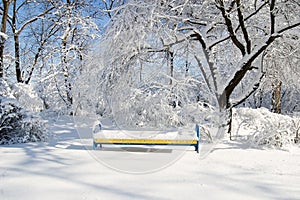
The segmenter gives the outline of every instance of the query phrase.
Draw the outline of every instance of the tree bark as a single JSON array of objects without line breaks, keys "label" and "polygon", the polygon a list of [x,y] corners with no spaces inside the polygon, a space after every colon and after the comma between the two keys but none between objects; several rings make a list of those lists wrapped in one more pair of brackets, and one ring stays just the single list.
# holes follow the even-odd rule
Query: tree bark
[{"label": "tree bark", "polygon": [[14,39],[15,57],[15,66],[16,76],[17,82],[22,82],[22,77],[20,65],[20,48],[19,37],[19,33],[17,31],[17,7],[16,0],[14,0],[13,3],[13,8],[12,25],[12,30],[14,35]]},{"label": "tree bark", "polygon": [[281,91],[282,81],[281,81],[277,79],[273,84],[272,99],[272,110],[275,114],[276,113],[280,114],[281,112]]},{"label": "tree bark", "polygon": [[[8,14],[9,4],[10,6],[10,0],[2,0],[3,4],[3,10],[1,26],[1,31],[4,35],[6,32],[6,26]],[[1,35],[0,40],[0,78],[3,78],[4,74],[4,50],[6,38],[4,38],[6,37]]]},{"label": "tree bark", "polygon": [[168,51],[169,64],[170,70],[170,77],[171,77],[169,81],[169,84],[172,85],[174,76],[174,52],[170,51]]},{"label": "tree bark", "polygon": [[233,117],[233,113],[232,108],[229,108],[228,112],[229,112],[228,128],[227,132],[229,135],[230,140],[232,140],[232,127]]},{"label": "tree bark", "polygon": [[14,36],[15,50],[15,64],[16,78],[18,83],[23,82],[21,71],[20,62],[20,49],[19,36],[17,35]]},{"label": "tree bark", "polygon": [[63,69],[64,79],[66,91],[68,105],[69,107],[73,104],[72,93],[71,95],[72,90],[72,86],[70,82],[69,81],[69,71],[67,59],[67,35],[64,39],[63,37],[62,46],[62,61]]},{"label": "tree bark", "polygon": [[[68,38],[70,35],[72,30],[71,27],[71,23],[69,23],[67,24],[67,28],[65,31],[64,35],[62,39],[62,65],[64,78],[64,82],[66,91],[67,105],[69,109],[71,107],[73,103],[72,92],[72,85],[70,81],[69,80],[69,70],[67,56],[68,51],[67,48]],[[68,10],[68,14],[67,12],[68,17],[71,17],[71,10]],[[67,0],[67,5],[71,6],[71,1],[69,0]]]}]

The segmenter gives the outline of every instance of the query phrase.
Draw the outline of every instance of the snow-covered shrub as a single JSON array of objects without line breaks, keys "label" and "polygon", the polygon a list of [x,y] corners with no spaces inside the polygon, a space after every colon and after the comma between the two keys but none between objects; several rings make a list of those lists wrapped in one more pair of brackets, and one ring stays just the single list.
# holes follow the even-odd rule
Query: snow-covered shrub
[{"label": "snow-covered shrub", "polygon": [[40,99],[32,86],[33,85],[24,84],[22,83],[12,84],[12,91],[15,98],[28,110],[36,112],[42,111],[44,109],[44,105],[42,100]]},{"label": "snow-covered shrub", "polygon": [[256,109],[244,108],[234,109],[234,126],[236,134],[247,139],[250,144],[257,147],[266,146],[264,147],[284,148],[294,143],[295,139],[296,133],[299,129],[297,126],[297,121],[300,121],[300,119],[294,118],[288,116],[272,113],[265,108]]},{"label": "snow-covered shrub", "polygon": [[109,107],[111,108],[112,116],[118,125],[129,127],[148,127],[157,128],[180,127],[190,124],[204,124],[206,120],[211,122],[213,109],[207,104],[202,103],[196,98],[199,91],[196,90],[197,86],[191,79],[187,78],[186,79],[178,80],[173,79],[173,85],[159,83],[154,81],[146,84],[138,84],[134,86],[122,82],[113,88],[115,92],[111,92]]},{"label": "snow-covered shrub", "polygon": [[0,144],[9,144],[30,142],[41,141],[45,141],[48,135],[46,128],[46,123],[36,114],[26,110],[16,99],[12,96],[8,86],[2,79],[1,82],[0,94],[1,92],[0,101]]},{"label": "snow-covered shrub", "polygon": [[114,96],[111,103],[112,113],[114,119],[120,126],[135,127],[151,127],[160,128],[168,126],[175,126],[180,124],[181,120],[177,114],[176,108],[174,109],[171,101],[169,101],[169,97],[167,89],[157,85],[153,85],[145,88],[127,88],[127,90],[117,94],[119,96]]},{"label": "snow-covered shrub", "polygon": [[13,98],[12,92],[7,82],[0,78],[0,97],[4,97],[4,96]]}]

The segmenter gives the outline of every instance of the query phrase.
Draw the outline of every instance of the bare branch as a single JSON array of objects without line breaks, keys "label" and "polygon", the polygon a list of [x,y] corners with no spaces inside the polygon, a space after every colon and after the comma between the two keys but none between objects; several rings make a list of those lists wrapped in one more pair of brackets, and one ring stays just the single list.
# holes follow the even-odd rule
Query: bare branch
[{"label": "bare branch", "polygon": [[[210,50],[215,46],[218,44],[223,42],[231,38],[229,37],[231,36],[227,36],[225,37],[220,39],[209,45],[208,49],[210,49]],[[252,13],[243,20],[246,21],[256,14],[266,5],[267,5],[268,2],[267,1],[265,2]],[[235,30],[234,32],[236,33],[239,29],[240,27],[241,29],[241,24],[238,24],[238,25]]]},{"label": "bare branch", "polygon": [[294,28],[300,26],[300,21],[296,23],[286,27],[279,30],[278,31],[279,35],[280,34],[286,31]]},{"label": "bare branch", "polygon": [[243,14],[241,10],[241,5],[242,7],[240,0],[236,0],[237,6],[237,10],[238,14],[239,24],[241,27],[243,34],[246,44],[247,51],[248,55],[251,51],[251,43],[246,27],[244,22],[244,18]]},{"label": "bare branch", "polygon": [[270,29],[271,27],[270,32],[270,34],[273,34],[275,31],[275,17],[274,12],[275,4],[275,0],[271,0],[270,5]]},{"label": "bare branch", "polygon": [[[210,88],[214,90],[213,91],[217,92],[218,85],[217,84],[216,75],[217,73],[215,68],[214,63],[213,64],[210,60],[209,54],[209,50],[205,47],[207,47],[206,43],[203,37],[200,32],[199,32],[195,30],[194,33],[196,34],[191,35],[191,37],[195,36],[200,43],[202,47],[203,52],[207,63],[212,77],[213,83],[213,87],[215,88]],[[200,62],[198,61],[197,61],[198,63]],[[201,65],[201,62],[200,63]]]},{"label": "bare branch", "polygon": [[274,42],[276,38],[280,37],[280,34],[273,34],[266,39],[264,43],[263,41],[260,46],[256,47],[251,53],[251,54],[245,56],[240,64],[241,65],[239,69],[239,70],[236,71],[233,77],[229,82],[225,88],[221,96],[229,97],[232,93],[233,91],[240,82],[244,77],[249,69],[252,67],[252,63],[268,46]]},{"label": "bare branch", "polygon": [[24,29],[24,28],[33,22],[37,20],[47,14],[56,7],[52,7],[48,9],[42,13],[31,19],[25,22],[15,33],[17,35],[19,35]]},{"label": "bare branch", "polygon": [[219,10],[220,10],[225,21],[226,26],[229,33],[231,39],[235,46],[240,49],[240,50],[242,54],[243,55],[247,54],[246,53],[244,45],[238,40],[233,29],[233,26],[231,21],[229,17],[228,18],[228,14],[225,9],[223,0],[220,0],[218,1],[220,5],[216,5]]},{"label": "bare branch", "polygon": [[227,36],[225,37],[220,39],[216,41],[212,44],[209,45],[208,49],[211,50],[212,48],[220,43],[221,43],[231,38],[229,37],[231,36]]},{"label": "bare branch", "polygon": [[107,1],[102,1],[104,4],[107,11],[108,11],[107,14],[109,18],[112,18],[112,14],[111,14],[110,10],[112,10],[114,2],[113,0],[108,3]]},{"label": "bare branch", "polygon": [[214,92],[212,87],[211,86],[210,81],[209,83],[209,79],[206,72],[205,72],[202,64],[200,60],[197,56],[194,56],[196,60],[201,71],[201,73],[205,81],[205,82],[209,89],[212,93]]},{"label": "bare branch", "polygon": [[199,25],[202,26],[206,26],[207,24],[207,22],[199,21],[200,22],[190,19],[189,19],[185,20],[185,21],[191,24]]},{"label": "bare branch", "polygon": [[[256,15],[264,6],[268,4],[268,1],[267,1],[264,3],[252,13],[243,20],[246,21],[251,18],[251,17]],[[240,23],[235,30],[236,33],[237,31],[240,27]]]},{"label": "bare branch", "polygon": [[255,11],[244,19],[247,20],[258,13],[264,6],[268,4],[268,1],[266,1],[262,4],[256,9],[256,4],[255,7]]},{"label": "bare branch", "polygon": [[261,83],[264,76],[265,76],[265,72],[263,72],[260,77],[258,81],[254,84],[252,90],[247,93],[243,98],[235,102],[233,102],[231,103],[231,107],[235,107],[239,105],[245,101],[247,99],[259,88],[260,84]]},{"label": "bare branch", "polygon": [[200,42],[203,49],[206,49],[206,44],[203,37],[199,31],[195,30],[194,29],[194,34],[191,34],[190,36],[191,38],[196,37],[196,39]]}]

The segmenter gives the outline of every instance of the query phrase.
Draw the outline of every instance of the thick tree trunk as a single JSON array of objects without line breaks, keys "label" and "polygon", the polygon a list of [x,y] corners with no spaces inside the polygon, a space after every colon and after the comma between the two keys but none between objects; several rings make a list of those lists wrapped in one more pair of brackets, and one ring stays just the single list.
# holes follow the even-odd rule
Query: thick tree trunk
[{"label": "thick tree trunk", "polygon": [[273,84],[272,99],[272,111],[275,113],[279,113],[277,114],[281,113],[281,91],[282,81],[281,81],[277,79]]},{"label": "thick tree trunk", "polygon": [[[2,20],[1,23],[1,31],[4,35],[6,32],[6,26],[8,14],[9,4],[10,4],[10,0],[2,0],[3,4]],[[6,38],[4,38],[6,37],[1,35],[0,40],[0,78],[3,78],[4,74],[4,50]]]},{"label": "thick tree trunk", "polygon": [[19,33],[17,31],[17,5],[16,0],[14,0],[13,5],[12,25],[12,30],[14,35],[14,39],[15,57],[15,66],[16,76],[17,82],[22,82],[22,77],[20,63],[20,48],[19,37]]},{"label": "thick tree trunk", "polygon": [[19,36],[15,34],[14,38],[15,46],[15,64],[16,78],[18,83],[23,82],[22,77],[20,63],[20,49],[19,40]]},{"label": "thick tree trunk", "polygon": [[[62,39],[62,60],[64,79],[66,94],[66,100],[68,108],[72,108],[71,107],[73,103],[72,92],[72,85],[70,81],[69,80],[69,70],[67,56],[67,40],[71,33],[71,25],[72,24],[68,23],[66,31],[63,38]],[[67,18],[71,16],[71,10],[68,10]],[[71,0],[67,0],[67,4],[70,5],[71,5]],[[70,114],[72,114],[71,112]]]},{"label": "thick tree trunk", "polygon": [[66,44],[67,46],[66,40],[63,40],[62,51],[63,49],[63,56],[62,61],[63,69],[64,79],[66,91],[67,100],[68,104],[67,106],[69,107],[73,104],[72,91],[72,86],[69,80],[69,71],[67,59]]}]

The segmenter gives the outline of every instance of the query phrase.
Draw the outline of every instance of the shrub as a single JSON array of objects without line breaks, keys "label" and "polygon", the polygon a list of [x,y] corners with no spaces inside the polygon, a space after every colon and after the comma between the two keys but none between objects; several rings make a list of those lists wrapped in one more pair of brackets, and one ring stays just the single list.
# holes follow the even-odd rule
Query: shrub
[{"label": "shrub", "polygon": [[259,147],[284,148],[296,142],[295,139],[296,134],[299,130],[300,124],[300,119],[298,118],[272,113],[264,108],[257,109],[243,108],[239,108],[234,110],[234,120],[236,124],[237,129],[236,130],[237,134],[241,137],[247,138],[248,142],[253,146]]},{"label": "shrub", "polygon": [[5,85],[2,79],[1,84],[1,89],[0,93],[7,96],[0,96],[0,144],[10,144],[32,142],[41,141],[45,141],[48,135],[46,127],[46,122],[41,119],[38,115],[32,112],[27,111],[17,100],[10,95],[10,91],[5,87]]}]

